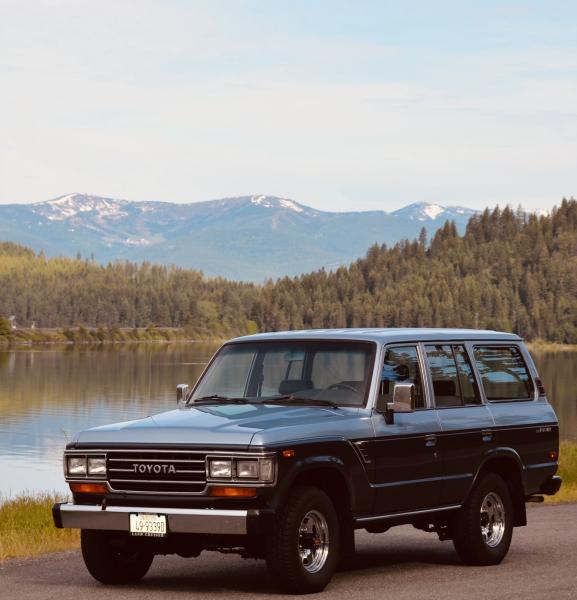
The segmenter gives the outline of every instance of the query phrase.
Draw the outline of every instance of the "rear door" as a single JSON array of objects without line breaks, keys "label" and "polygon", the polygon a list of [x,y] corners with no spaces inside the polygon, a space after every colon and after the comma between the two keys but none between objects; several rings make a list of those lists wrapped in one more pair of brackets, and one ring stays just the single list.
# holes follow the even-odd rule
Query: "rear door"
[{"label": "rear door", "polygon": [[482,458],[494,444],[493,418],[489,409],[483,402],[467,346],[464,342],[452,343],[425,343],[424,350],[436,412],[442,432],[439,437],[438,450],[442,462],[443,478],[441,490],[441,504],[446,505],[461,503],[465,498]]},{"label": "rear door", "polygon": [[[531,375],[531,358],[523,353],[521,344],[511,343],[477,343],[473,349],[473,355],[483,388],[486,401],[495,421],[495,439],[500,447],[513,448],[520,457],[525,467],[524,476],[527,491],[536,492],[545,480],[555,473],[557,465],[556,458],[551,458],[549,453],[558,451],[558,423],[552,407],[547,402],[544,391],[540,392],[538,384]],[[537,375],[533,365],[533,374]]]},{"label": "rear door", "polygon": [[[372,415],[375,437],[369,444],[369,453],[372,465],[372,481],[375,491],[375,512],[379,514],[408,511],[438,506],[440,497],[441,469],[436,447],[440,427],[436,412],[431,405],[430,398],[424,376],[422,348],[418,343],[387,346],[381,372],[381,389],[375,410]],[[386,403],[391,402],[395,382],[414,383],[416,393],[416,410],[411,413],[395,413],[393,424],[387,424],[384,415]]]}]

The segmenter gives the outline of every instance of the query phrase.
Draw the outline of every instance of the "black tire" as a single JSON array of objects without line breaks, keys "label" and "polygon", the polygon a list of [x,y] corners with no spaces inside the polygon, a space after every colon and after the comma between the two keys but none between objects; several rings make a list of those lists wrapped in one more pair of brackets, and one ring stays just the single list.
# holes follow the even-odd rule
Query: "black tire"
[{"label": "black tire", "polygon": [[453,542],[459,558],[467,565],[494,565],[500,563],[507,555],[511,542],[513,530],[513,507],[509,487],[501,477],[493,473],[488,473],[475,486],[465,504],[456,517],[453,526]]},{"label": "black tire", "polygon": [[153,562],[154,554],[139,550],[134,542],[130,543],[128,536],[106,531],[81,530],[81,548],[84,561],[89,572],[95,579],[105,584],[125,584],[137,582],[145,576]]},{"label": "black tire", "polygon": [[[339,550],[340,542],[338,517],[333,504],[327,495],[318,488],[307,486],[297,486],[292,490],[286,503],[276,519],[272,532],[267,538],[267,566],[274,580],[286,592],[297,594],[308,594],[322,591],[330,581],[336,569],[339,558]],[[307,526],[307,532],[301,531],[303,525]]]}]

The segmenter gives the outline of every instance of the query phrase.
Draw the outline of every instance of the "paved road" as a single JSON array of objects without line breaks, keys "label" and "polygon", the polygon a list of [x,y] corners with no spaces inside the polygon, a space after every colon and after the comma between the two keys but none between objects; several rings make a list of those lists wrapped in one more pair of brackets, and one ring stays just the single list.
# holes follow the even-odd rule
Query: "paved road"
[{"label": "paved road", "polygon": [[[361,531],[357,532],[357,557],[349,570],[337,574],[322,596],[330,600],[338,599],[451,600],[484,600],[488,599],[551,600],[577,599],[577,504],[556,506],[536,506],[529,509],[529,526],[515,530],[510,554],[501,565],[493,567],[467,567],[459,564],[450,542],[438,542],[436,535],[420,532],[410,527],[395,528],[384,534],[374,535]],[[98,584],[86,573],[79,552],[69,552],[23,561],[10,561],[0,568],[0,597],[12,600],[89,598],[95,600],[118,598],[137,600],[215,598],[281,598],[267,574],[264,562],[205,552],[197,559],[184,559],[177,557],[157,557],[149,573],[140,584],[119,589]]]}]

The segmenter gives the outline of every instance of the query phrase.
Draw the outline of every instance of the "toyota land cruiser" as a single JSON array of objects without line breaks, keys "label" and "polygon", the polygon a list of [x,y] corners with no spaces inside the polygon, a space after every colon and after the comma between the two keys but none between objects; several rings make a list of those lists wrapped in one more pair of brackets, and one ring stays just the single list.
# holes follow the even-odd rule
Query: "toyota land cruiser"
[{"label": "toyota land cruiser", "polygon": [[218,350],[191,392],[186,385],[177,386],[178,409],[133,421],[81,431],[64,452],[64,471],[72,492],[72,502],[55,504],[52,516],[57,527],[80,528],[82,552],[87,569],[98,580],[107,584],[134,582],[146,575],[155,555],[173,553],[193,558],[205,550],[237,552],[245,557],[264,558],[275,580],[286,592],[305,593],[320,591],[327,585],[338,566],[353,553],[355,528],[377,533],[407,523],[453,543],[459,558],[468,565],[498,564],[508,552],[514,527],[527,525],[525,503],[558,492],[558,422],[528,351],[517,335],[487,331],[435,329],[342,329],[259,334],[232,340]]}]

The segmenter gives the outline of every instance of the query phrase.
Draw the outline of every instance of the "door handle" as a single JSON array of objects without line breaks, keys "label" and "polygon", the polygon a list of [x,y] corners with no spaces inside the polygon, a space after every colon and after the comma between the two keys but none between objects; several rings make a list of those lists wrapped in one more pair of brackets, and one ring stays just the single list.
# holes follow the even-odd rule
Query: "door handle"
[{"label": "door handle", "polygon": [[493,438],[493,434],[492,430],[488,429],[484,429],[486,430],[482,430],[482,441],[485,442],[491,442]]},{"label": "door handle", "polygon": [[435,447],[437,443],[437,436],[433,434],[431,435],[426,435],[425,438],[425,443],[426,447]]}]

